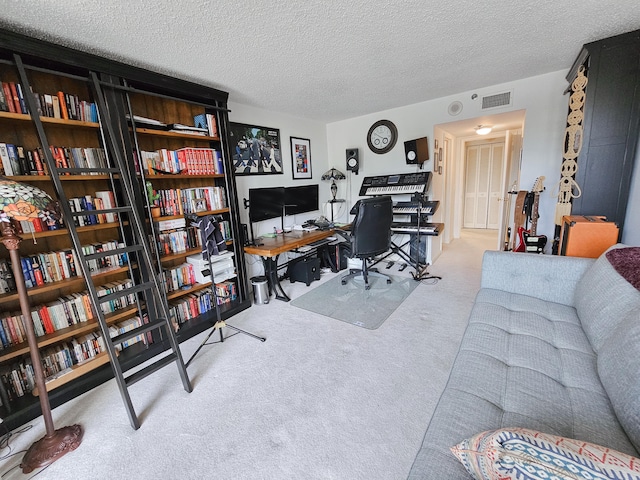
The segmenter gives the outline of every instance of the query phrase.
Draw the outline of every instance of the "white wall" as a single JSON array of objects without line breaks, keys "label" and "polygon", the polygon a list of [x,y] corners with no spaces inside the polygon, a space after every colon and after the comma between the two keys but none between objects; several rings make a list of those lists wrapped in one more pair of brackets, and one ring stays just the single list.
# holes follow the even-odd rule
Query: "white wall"
[{"label": "white wall", "polygon": [[[355,201],[362,177],[382,174],[411,172],[415,170],[415,166],[405,165],[403,141],[425,136],[429,137],[431,159],[433,144],[434,126],[449,122],[524,109],[526,113],[524,131],[521,185],[522,189],[531,189],[537,176],[546,176],[547,192],[541,196],[538,233],[545,234],[552,238],[554,229],[555,198],[550,195],[556,179],[560,179],[560,168],[562,157],[562,145],[568,101],[563,92],[566,87],[565,70],[468,92],[329,124],[327,128],[327,140],[330,158],[344,158],[345,148],[358,147],[360,151],[362,172],[359,177],[350,176],[353,184],[351,202]],[[366,135],[371,124],[383,117],[392,121],[398,126],[399,140],[393,150],[385,155],[377,155],[369,151],[366,144]],[[471,100],[472,94],[489,95],[509,90],[512,91],[513,101],[510,107],[482,111],[479,99]],[[443,195],[442,176],[434,175],[431,199],[443,201],[434,194]],[[457,116],[453,117],[448,114],[447,108],[454,99],[463,102],[463,111]],[[427,169],[432,169],[432,159],[425,165]]]},{"label": "white wall", "polygon": [[[329,156],[344,166],[346,148],[360,148],[361,170],[358,176],[349,174],[348,204],[353,204],[358,199],[358,191],[363,177],[394,173],[408,173],[415,170],[414,166],[406,165],[404,158],[404,141],[425,136],[429,138],[430,158],[433,159],[434,127],[441,124],[523,109],[526,110],[523,134],[522,168],[519,188],[527,190],[531,189],[537,177],[544,176],[546,190],[540,197],[538,233],[547,235],[551,243],[555,228],[554,220],[557,189],[560,176],[568,99],[563,93],[567,86],[565,78],[567,72],[563,70],[428,101],[333,123],[327,125],[327,140]],[[399,140],[393,150],[385,155],[376,155],[367,149],[366,136],[370,125],[383,118],[393,121],[398,128]],[[630,245],[640,245],[640,158],[635,166],[622,241]],[[470,100],[473,93],[479,97],[512,90],[513,100],[511,107],[482,111],[479,100]],[[443,201],[450,196],[444,187],[443,176],[435,175],[430,193],[431,199]],[[450,116],[447,111],[449,104],[457,99],[463,103],[463,111],[457,116]],[[434,221],[445,221],[445,209],[434,217]],[[436,129],[437,139],[442,142],[442,130]],[[432,169],[432,159],[424,165],[426,169]],[[450,230],[444,238],[455,237]],[[454,192],[452,197],[459,197],[463,192]],[[636,155],[640,157],[640,146]]]},{"label": "white wall", "polygon": [[[230,122],[235,122],[275,128],[280,129],[281,153],[283,164],[283,174],[263,175],[237,176],[236,180],[241,221],[249,226],[248,209],[243,209],[243,198],[248,199],[248,192],[250,188],[305,185],[317,183],[321,185],[319,194],[321,203],[331,197],[329,182],[320,181],[320,176],[330,168],[327,156],[327,148],[325,124],[306,119],[250,107],[236,103],[231,100],[228,104],[230,111],[229,116]],[[310,139],[312,179],[294,180],[292,176],[292,169],[290,141],[291,136]],[[280,218],[267,221],[259,222],[253,225],[255,235],[273,232],[274,227],[281,228]],[[247,256],[247,262],[249,278],[263,273],[263,269],[260,261],[252,256]],[[321,214],[317,212],[285,218],[285,224],[301,223],[310,218],[315,218]]]}]

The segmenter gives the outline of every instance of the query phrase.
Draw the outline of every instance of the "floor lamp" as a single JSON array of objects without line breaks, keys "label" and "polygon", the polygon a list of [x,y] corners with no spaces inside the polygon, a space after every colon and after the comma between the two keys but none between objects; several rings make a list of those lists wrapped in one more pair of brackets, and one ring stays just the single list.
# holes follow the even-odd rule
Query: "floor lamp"
[{"label": "floor lamp", "polygon": [[67,426],[57,430],[54,427],[41,359],[30,310],[30,306],[19,254],[19,245],[22,240],[10,222],[11,217],[16,221],[30,221],[42,217],[55,220],[57,214],[54,207],[55,203],[45,192],[28,184],[19,183],[0,176],[0,241],[9,251],[21,311],[24,321],[36,385],[39,395],[39,399],[46,430],[45,436],[32,444],[22,459],[21,466],[23,473],[29,473],[35,469],[49,465],[67,453],[77,448],[82,441],[83,430],[80,425]]}]

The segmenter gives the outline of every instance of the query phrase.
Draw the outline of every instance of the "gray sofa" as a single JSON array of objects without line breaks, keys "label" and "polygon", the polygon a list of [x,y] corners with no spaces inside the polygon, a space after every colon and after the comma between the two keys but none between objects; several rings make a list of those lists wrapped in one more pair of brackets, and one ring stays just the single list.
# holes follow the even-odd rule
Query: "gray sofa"
[{"label": "gray sofa", "polygon": [[471,478],[448,448],[482,431],[511,427],[522,427],[603,445],[637,457],[640,450],[640,289],[640,248],[618,245],[596,260],[581,258],[502,252],[484,252],[481,286],[446,387],[439,401],[409,475],[409,479],[466,480]]}]

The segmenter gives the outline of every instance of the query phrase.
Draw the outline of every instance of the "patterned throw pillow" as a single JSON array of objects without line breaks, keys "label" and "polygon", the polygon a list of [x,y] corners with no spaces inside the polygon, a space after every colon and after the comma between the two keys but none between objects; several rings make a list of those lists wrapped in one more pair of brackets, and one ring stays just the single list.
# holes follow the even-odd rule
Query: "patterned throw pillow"
[{"label": "patterned throw pillow", "polygon": [[605,480],[621,479],[630,480],[640,480],[640,459],[608,448],[589,443],[521,428],[513,428],[482,432],[450,448],[471,475],[478,480]]}]

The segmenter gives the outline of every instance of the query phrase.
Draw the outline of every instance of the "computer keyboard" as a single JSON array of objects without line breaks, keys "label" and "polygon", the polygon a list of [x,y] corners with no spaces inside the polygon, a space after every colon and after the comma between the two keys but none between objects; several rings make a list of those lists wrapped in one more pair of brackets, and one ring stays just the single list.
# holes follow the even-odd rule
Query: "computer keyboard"
[{"label": "computer keyboard", "polygon": [[330,239],[332,238],[323,238],[325,239],[318,240],[310,243],[306,245],[302,246],[297,249],[300,252],[304,252],[302,253],[308,252],[316,248],[327,244],[334,240]]},{"label": "computer keyboard", "polygon": [[308,246],[312,247],[316,247],[321,246],[330,242],[331,241],[329,238],[326,238],[319,240],[309,243]]}]

